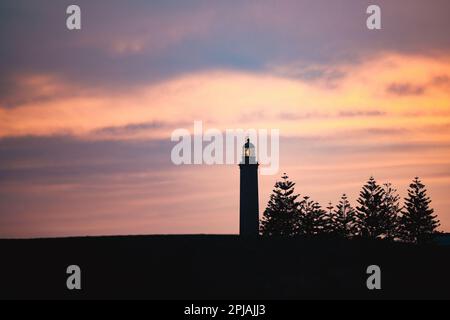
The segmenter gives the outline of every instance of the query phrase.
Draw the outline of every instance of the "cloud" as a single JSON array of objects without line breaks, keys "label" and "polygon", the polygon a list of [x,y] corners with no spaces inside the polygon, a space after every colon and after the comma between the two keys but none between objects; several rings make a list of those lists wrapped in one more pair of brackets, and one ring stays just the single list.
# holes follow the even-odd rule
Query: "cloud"
[{"label": "cloud", "polygon": [[310,112],[301,114],[302,113],[286,112],[281,112],[278,116],[279,119],[285,121],[310,120],[308,119],[322,119],[331,117],[331,114],[327,114],[314,112]]},{"label": "cloud", "polygon": [[0,78],[0,88],[4,93],[0,97],[0,108],[12,108],[23,105],[37,104],[44,103],[63,98],[80,96],[87,93],[86,88],[78,87],[66,82],[61,78],[53,74],[39,74],[16,74],[8,80],[4,78]]},{"label": "cloud", "polygon": [[386,111],[374,110],[344,110],[346,111],[341,111],[337,114],[341,117],[377,117],[384,116],[388,113]]},{"label": "cloud", "polygon": [[267,67],[268,71],[276,75],[289,78],[299,79],[305,81],[314,82],[319,83],[331,88],[337,85],[337,83],[347,75],[345,66],[337,64],[336,65],[314,64],[300,61],[295,63],[275,65]]},{"label": "cloud", "polygon": [[105,176],[127,175],[145,172],[156,171],[172,166],[170,159],[171,142],[167,140],[143,140],[130,143],[126,141],[98,140],[82,140],[67,136],[50,136],[48,137],[32,137],[10,138],[0,140],[0,152],[2,156],[0,160],[0,176],[3,183],[18,182],[26,181],[36,183],[60,183],[69,181],[75,183],[83,180],[98,179]]},{"label": "cloud", "polygon": [[278,119],[285,121],[310,120],[326,119],[330,119],[335,118],[335,119],[344,118],[354,118],[377,117],[387,116],[387,111],[375,110],[366,110],[350,109],[348,110],[343,110],[336,113],[327,113],[311,112],[305,113],[283,112],[278,115]]},{"label": "cloud", "polygon": [[364,130],[362,130],[371,135],[377,135],[390,136],[404,134],[410,132],[410,131],[404,128],[368,128]]},{"label": "cloud", "polygon": [[[30,92],[36,92],[37,98],[48,92],[46,99],[29,99],[13,108],[0,108],[0,137],[25,136],[29,135],[42,136],[66,134],[87,139],[159,139],[169,137],[173,130],[180,127],[190,127],[194,120],[203,120],[207,126],[223,130],[229,128],[277,128],[285,135],[331,135],[350,129],[379,128],[417,128],[418,125],[411,115],[421,116],[420,125],[438,124],[448,120],[448,91],[429,88],[420,94],[410,94],[418,84],[410,82],[410,78],[431,79],[437,75],[450,73],[450,65],[446,56],[439,59],[419,56],[401,56],[393,54],[385,54],[359,65],[343,65],[346,74],[334,88],[325,87],[319,83],[273,75],[269,73],[220,70],[186,74],[157,84],[151,83],[131,89],[108,92],[93,89],[74,94],[72,85],[50,75],[31,75],[22,79],[33,79],[26,82]],[[396,94],[388,93],[379,89],[388,87],[393,83],[406,85],[395,85]],[[413,130],[414,135],[424,134]],[[401,91],[403,99],[397,99]],[[384,120],[374,122],[377,117]],[[58,92],[53,98],[51,92]]]},{"label": "cloud", "polygon": [[449,89],[450,87],[450,76],[448,75],[442,74],[444,75],[440,75],[433,77],[432,81],[431,79],[431,84],[435,86],[440,88]]},{"label": "cloud", "polygon": [[119,1],[81,0],[76,3],[82,8],[83,29],[79,32],[68,32],[64,25],[65,9],[70,2],[7,0],[0,3],[0,34],[5,44],[1,46],[0,104],[17,105],[25,100],[6,89],[13,88],[17,75],[52,75],[75,88],[102,90],[106,92],[129,89],[167,81],[189,73],[201,73],[209,70],[222,69],[269,73],[275,76],[290,77],[313,82],[322,80],[332,86],[345,76],[348,70],[338,67],[345,64],[364,64],[366,60],[388,51],[406,55],[418,55],[441,56],[449,53],[450,45],[445,30],[450,29],[450,23],[447,14],[450,4],[445,0],[434,0],[432,4],[418,0],[378,1],[383,10],[383,30],[377,33],[369,32],[365,27],[365,10],[370,2],[351,0],[332,2],[323,0],[281,1],[245,1],[238,4],[227,1],[172,1],[165,5],[161,1],[124,3]]},{"label": "cloud", "polygon": [[95,129],[87,134],[91,139],[98,140],[115,140],[113,139],[124,140],[129,139],[131,140],[140,139],[144,139],[151,137],[158,137],[166,133],[170,130],[174,130],[174,128],[191,126],[193,123],[181,122],[174,122],[170,123],[161,121],[155,121],[151,122],[132,123],[121,126],[111,126]]},{"label": "cloud", "polygon": [[423,86],[418,86],[407,83],[393,83],[388,86],[386,90],[389,93],[400,96],[415,95],[421,95],[425,93],[426,88]]}]

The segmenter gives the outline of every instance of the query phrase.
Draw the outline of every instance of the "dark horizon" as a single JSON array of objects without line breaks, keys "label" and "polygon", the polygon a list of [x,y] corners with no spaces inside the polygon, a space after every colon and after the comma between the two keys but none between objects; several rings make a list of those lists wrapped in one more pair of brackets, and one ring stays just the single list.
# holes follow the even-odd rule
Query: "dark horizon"
[{"label": "dark horizon", "polygon": [[[0,299],[185,299],[193,300],[214,299],[375,299],[448,299],[450,280],[447,270],[450,266],[449,246],[413,246],[406,244],[378,241],[352,241],[340,239],[300,238],[267,238],[255,239],[221,236],[187,237],[179,236],[171,237],[157,236],[151,237],[52,239],[45,241],[0,241],[3,257],[0,270],[4,277],[0,293]],[[382,266],[382,290],[369,290],[366,286],[366,267],[374,263]],[[75,263],[82,269],[81,290],[68,290],[66,286],[66,268]],[[30,264],[34,267],[30,273]]]}]

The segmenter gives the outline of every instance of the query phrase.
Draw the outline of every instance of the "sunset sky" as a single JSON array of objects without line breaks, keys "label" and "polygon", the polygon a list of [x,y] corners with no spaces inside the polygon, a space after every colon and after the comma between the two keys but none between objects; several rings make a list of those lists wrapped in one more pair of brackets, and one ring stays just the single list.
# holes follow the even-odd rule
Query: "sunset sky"
[{"label": "sunset sky", "polygon": [[[392,182],[403,198],[410,181],[418,175],[426,185],[443,231],[450,231],[450,2],[446,0],[375,0],[325,0],[147,1],[114,1],[108,0],[46,1],[1,0],[0,9],[0,237],[44,237],[117,234],[238,233],[239,169],[236,165],[174,165],[170,159],[172,131],[181,127],[192,131],[194,120],[202,120],[206,129],[280,129],[280,170],[276,175],[260,176],[260,210],[264,209],[275,181],[285,172],[296,182],[296,192],[308,195],[326,207],[329,201],[336,204],[343,192],[355,203],[361,187],[372,174],[379,183]],[[82,30],[66,30],[66,7],[74,2],[82,8]],[[382,30],[372,31],[366,28],[366,8],[374,2],[382,8]]]}]

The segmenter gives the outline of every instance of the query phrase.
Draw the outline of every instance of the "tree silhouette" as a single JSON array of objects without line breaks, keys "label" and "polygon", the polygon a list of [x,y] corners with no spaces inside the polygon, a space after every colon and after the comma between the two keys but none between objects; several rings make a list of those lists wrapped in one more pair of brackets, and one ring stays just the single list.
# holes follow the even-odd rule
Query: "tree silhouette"
[{"label": "tree silhouette", "polygon": [[421,183],[420,179],[417,176],[410,185],[408,191],[408,196],[405,200],[405,209],[401,218],[400,219],[400,232],[402,240],[415,243],[427,243],[431,242],[436,231],[439,226],[440,225],[436,215],[433,215],[434,211],[430,206],[431,201],[426,192],[425,185]]},{"label": "tree silhouette", "polygon": [[399,214],[402,209],[399,203],[400,197],[397,192],[397,190],[393,187],[391,183],[384,184],[383,207],[383,219],[380,219],[383,224],[382,228],[385,230],[385,238],[391,240],[399,237]]},{"label": "tree silhouette", "polygon": [[327,216],[327,212],[321,208],[320,204],[314,201],[310,200],[311,197],[305,196],[300,204],[300,214],[299,225],[297,234],[310,236],[323,234],[326,232]]},{"label": "tree silhouette", "polygon": [[356,212],[348,200],[346,194],[343,194],[339,203],[336,207],[334,214],[334,233],[340,237],[349,238],[353,238],[359,234],[359,228],[358,228]]},{"label": "tree silhouette", "polygon": [[294,193],[295,182],[289,181],[288,175],[284,174],[281,181],[276,182],[275,187],[263,215],[260,226],[260,232],[262,235],[275,236],[292,236],[297,233],[299,217],[299,207],[300,203],[296,201],[299,195]]},{"label": "tree silhouette", "polygon": [[361,236],[372,239],[382,238],[386,232],[385,226],[383,201],[385,193],[383,189],[379,186],[374,178],[372,176],[363,187],[357,202],[361,205],[356,207],[359,227],[361,231]]},{"label": "tree silhouette", "polygon": [[325,215],[323,219],[323,233],[333,235],[337,235],[337,217],[335,213],[333,204],[329,201],[327,208],[326,206],[326,211]]},{"label": "tree silhouette", "polygon": [[336,208],[331,203],[323,210],[319,203],[306,196],[298,201],[299,194],[294,194],[295,183],[289,180],[288,176],[284,174],[281,181],[276,182],[274,189],[260,223],[260,234],[266,236],[293,236],[300,235],[307,236],[332,235],[350,239],[361,236],[370,239],[402,240],[407,242],[420,243],[430,242],[434,236],[439,223],[430,206],[431,199],[427,197],[425,187],[418,178],[414,179],[408,190],[408,196],[405,200],[405,209],[400,206],[400,198],[395,188],[389,182],[380,187],[372,176],[363,187],[357,200],[359,206],[354,209],[351,205],[346,194],[343,194]]}]

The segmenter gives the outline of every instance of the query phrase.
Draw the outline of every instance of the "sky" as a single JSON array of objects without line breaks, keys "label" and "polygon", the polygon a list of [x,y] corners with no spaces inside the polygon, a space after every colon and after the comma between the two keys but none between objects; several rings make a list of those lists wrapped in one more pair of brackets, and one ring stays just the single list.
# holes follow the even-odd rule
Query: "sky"
[{"label": "sky", "polygon": [[[171,133],[180,127],[192,131],[195,120],[203,121],[205,128],[230,129],[280,129],[280,168],[278,174],[259,176],[260,212],[265,208],[274,184],[285,171],[296,184],[296,192],[320,202],[325,207],[331,201],[334,205],[345,192],[354,205],[362,185],[373,175],[379,183],[392,182],[403,198],[412,179],[418,175],[426,186],[443,231],[450,231],[450,42],[448,35],[450,4],[448,0],[375,0],[312,0],[152,1],[134,0],[46,1],[2,0],[0,8],[0,238],[15,238],[126,234],[192,234],[199,233],[238,234],[239,194],[239,168],[235,165],[174,165],[170,158],[172,148]],[[81,7],[82,30],[70,31],[66,28],[66,7],[74,3]],[[381,7],[382,30],[368,30],[366,9],[372,3]]]}]

